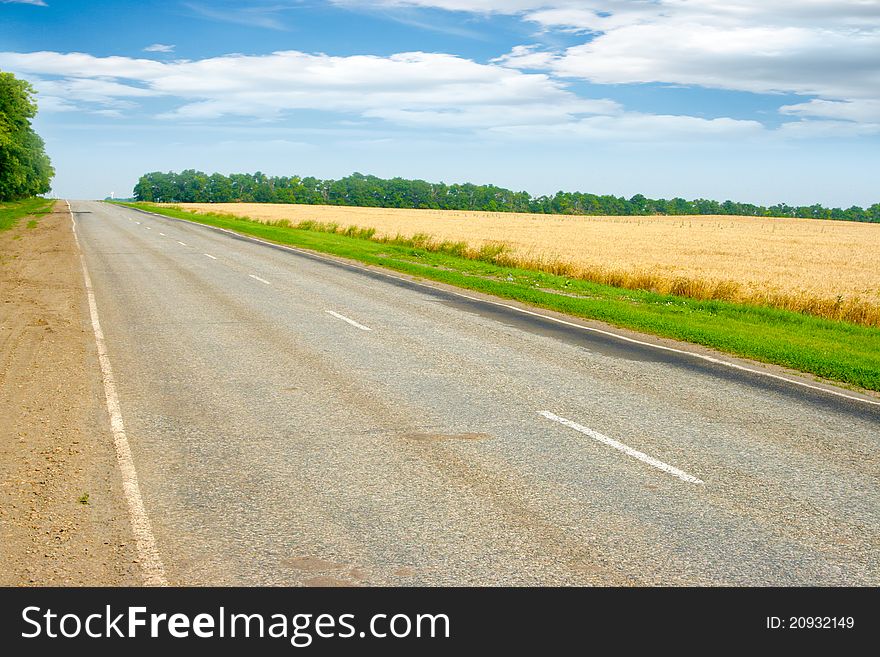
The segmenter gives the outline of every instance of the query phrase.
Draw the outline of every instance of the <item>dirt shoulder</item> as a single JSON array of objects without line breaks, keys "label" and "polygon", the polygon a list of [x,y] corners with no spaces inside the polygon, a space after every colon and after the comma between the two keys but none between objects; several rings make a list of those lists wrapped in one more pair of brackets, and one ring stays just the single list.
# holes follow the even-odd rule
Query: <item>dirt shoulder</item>
[{"label": "dirt shoulder", "polygon": [[87,320],[87,303],[79,260],[65,203],[59,202],[54,213],[42,217],[29,229],[27,219],[0,235],[0,453],[0,586],[44,585],[139,585],[141,581],[106,414],[93,334]]}]

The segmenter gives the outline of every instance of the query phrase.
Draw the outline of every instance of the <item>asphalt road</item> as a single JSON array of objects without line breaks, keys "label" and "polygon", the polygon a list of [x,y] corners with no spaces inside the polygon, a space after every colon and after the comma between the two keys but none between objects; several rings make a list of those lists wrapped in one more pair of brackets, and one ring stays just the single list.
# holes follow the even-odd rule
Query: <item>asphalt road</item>
[{"label": "asphalt road", "polygon": [[555,322],[321,259],[235,238],[212,229],[95,202],[72,202],[79,239],[88,266],[146,511],[169,584],[536,585],[880,585],[880,407]]}]

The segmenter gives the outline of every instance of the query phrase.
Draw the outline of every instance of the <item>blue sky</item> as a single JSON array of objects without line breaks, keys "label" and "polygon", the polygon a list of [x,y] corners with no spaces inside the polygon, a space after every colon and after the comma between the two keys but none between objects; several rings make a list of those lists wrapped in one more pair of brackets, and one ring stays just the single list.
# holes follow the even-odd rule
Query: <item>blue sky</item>
[{"label": "blue sky", "polygon": [[630,195],[704,197],[766,203],[869,205],[880,198],[880,1],[862,0],[502,0],[372,0],[159,1],[0,0],[0,67],[33,82],[42,109],[35,122],[57,169],[54,194],[77,199],[129,194],[140,173],[155,170],[255,171],[335,177],[357,172],[457,182],[491,183],[546,194],[561,189]]}]

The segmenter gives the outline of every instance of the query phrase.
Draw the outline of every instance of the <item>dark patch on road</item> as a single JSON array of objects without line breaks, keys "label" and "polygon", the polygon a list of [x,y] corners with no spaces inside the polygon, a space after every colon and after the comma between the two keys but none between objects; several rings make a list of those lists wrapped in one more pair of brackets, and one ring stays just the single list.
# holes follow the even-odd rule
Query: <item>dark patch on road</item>
[{"label": "dark patch on road", "polygon": [[340,564],[325,560],[312,556],[302,556],[283,559],[280,563],[284,566],[307,572],[319,572],[331,570],[338,570],[343,568],[344,566]]},{"label": "dark patch on road", "polygon": [[349,571],[348,576],[354,580],[358,581],[362,581],[367,579],[367,575],[361,570],[357,568],[354,568]]}]

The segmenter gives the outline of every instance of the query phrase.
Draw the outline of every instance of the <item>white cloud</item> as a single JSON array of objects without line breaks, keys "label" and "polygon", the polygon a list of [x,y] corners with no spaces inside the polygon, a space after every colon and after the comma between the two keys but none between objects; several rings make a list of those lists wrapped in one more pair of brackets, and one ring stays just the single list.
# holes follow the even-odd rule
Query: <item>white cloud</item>
[{"label": "white cloud", "polygon": [[120,83],[106,78],[69,78],[45,79],[38,76],[21,75],[30,81],[38,93],[38,105],[41,113],[50,113],[84,111],[89,113],[122,118],[125,111],[136,108],[137,104],[134,99],[142,99],[155,96],[155,92],[148,89]]},{"label": "white cloud", "polygon": [[428,108],[412,109],[380,108],[368,110],[363,114],[368,117],[380,118],[399,125],[434,128],[494,129],[499,126],[518,127],[531,129],[543,126],[566,125],[577,121],[580,115],[616,115],[622,110],[618,104],[607,100],[572,100],[566,103],[523,106],[495,105],[490,102],[458,108]]},{"label": "white cloud", "polygon": [[162,62],[122,57],[97,57],[81,53],[0,53],[0,67],[27,75],[41,93],[41,99],[52,98],[114,110],[126,109],[139,99],[163,97],[174,106],[163,113],[163,118],[202,121],[232,116],[274,119],[294,110],[315,110],[351,115],[364,119],[377,119],[400,125],[465,129],[572,122],[586,115],[621,113],[622,109],[614,101],[580,98],[545,74],[532,74],[492,64],[482,64],[453,55],[417,52],[396,54],[387,57],[365,56],[334,57],[288,50],[263,56],[230,55],[199,60]]},{"label": "white cloud", "polygon": [[286,27],[278,15],[282,11],[290,9],[288,5],[242,6],[237,2],[231,5],[214,6],[214,7],[199,3],[183,3],[183,5],[199,16],[210,20],[235,24],[251,27],[255,27],[276,30],[286,30]]},{"label": "white cloud", "polygon": [[513,48],[510,53],[503,55],[492,60],[495,63],[514,68],[526,70],[545,70],[551,68],[558,55],[554,53],[540,50],[539,46],[535,45],[520,45]]},{"label": "white cloud", "polygon": [[124,84],[111,80],[99,78],[90,79],[84,78],[69,78],[48,80],[38,79],[33,83],[40,95],[41,106],[43,98],[48,96],[66,99],[70,101],[79,101],[117,107],[131,106],[131,102],[123,99],[138,98],[144,98],[156,95],[152,90]]},{"label": "white cloud", "polygon": [[[751,133],[761,126],[753,121],[633,113],[609,100],[579,98],[565,82],[579,78],[597,84],[663,83],[762,93],[799,94],[805,99],[779,108],[790,119],[781,135],[865,133],[845,128],[848,123],[863,125],[869,133],[880,120],[880,0],[657,0],[650,2],[610,0],[334,0],[339,5],[415,9],[428,7],[453,11],[517,15],[544,30],[563,30],[584,35],[582,44],[555,51],[534,45],[521,45],[485,64],[449,54],[413,52],[386,56],[334,56],[287,51],[260,56],[230,55],[191,61],[172,61],[50,52],[0,54],[0,66],[28,76],[40,92],[43,111],[130,111],[146,98],[165,98],[162,118],[197,122],[227,117],[249,117],[269,121],[301,109],[342,114],[346,118],[417,127],[596,137],[604,128],[609,135],[622,128],[631,136],[650,138],[651,129],[660,135]],[[223,12],[224,19],[265,27],[283,28],[277,16],[295,6],[287,2]],[[189,9],[214,19],[214,9],[192,2]],[[156,43],[144,49],[148,52],[171,52],[175,47]]]},{"label": "white cloud", "polygon": [[678,18],[699,17],[729,22],[749,22],[754,23],[831,25],[838,24],[875,26],[880,10],[877,0],[602,0],[332,0],[336,5],[433,8],[474,13],[520,15],[544,24],[575,29],[589,29],[596,25],[595,20],[607,19],[603,26],[654,20],[660,17]]},{"label": "white cloud", "polygon": [[831,99],[847,99],[876,96],[880,87],[880,32],[848,32],[798,27],[770,27],[756,26],[728,27],[695,23],[664,22],[632,25],[610,31],[582,45],[570,48],[561,56],[551,62],[552,71],[560,76],[581,78],[602,84],[661,82],[763,93],[784,92],[818,96]]},{"label": "white cloud", "polygon": [[44,0],[0,0],[0,3],[7,4],[25,4],[37,6],[48,6]]},{"label": "white cloud", "polygon": [[703,141],[737,139],[759,136],[766,133],[763,125],[756,121],[725,118],[707,119],[692,116],[662,115],[628,112],[617,115],[585,117],[569,123],[550,124],[534,127],[517,126],[492,128],[495,133],[542,140],[549,138],[627,141],[640,141],[679,142],[695,139]]},{"label": "white cloud", "polygon": [[[0,67],[25,75],[37,86],[43,111],[84,111],[122,118],[148,99],[162,99],[165,107],[159,116],[163,119],[205,124],[219,118],[240,117],[271,122],[299,109],[339,114],[339,125],[351,120],[420,129],[462,130],[523,138],[644,141],[720,140],[769,134],[758,121],[650,114],[629,111],[612,100],[583,98],[570,91],[562,80],[546,73],[527,72],[520,69],[547,67],[559,72],[573,65],[585,44],[558,55],[525,45],[487,65],[449,54],[414,52],[386,56],[360,55],[343,57],[287,51],[258,56],[232,55],[195,60],[160,61],[126,57],[98,57],[82,53],[0,53]],[[782,111],[795,118],[780,134],[795,136],[855,135],[845,124],[856,120],[867,126],[857,134],[868,134],[878,122],[878,102],[870,97],[849,100],[814,100],[786,106]],[[607,82],[625,75],[641,81],[644,70],[653,66],[637,53],[619,53],[616,77],[596,64],[591,74]],[[703,44],[723,56],[743,47],[737,37],[721,45]],[[789,41],[777,40],[773,48],[789,48]],[[702,34],[694,40],[702,44],[708,37]],[[742,37],[755,48],[754,37]],[[661,44],[652,41],[662,55]]]},{"label": "white cloud", "polygon": [[804,120],[785,123],[779,128],[779,135],[784,138],[809,139],[830,139],[864,137],[880,135],[880,122],[870,123],[863,123],[839,120]]},{"label": "white cloud", "polygon": [[[570,48],[548,63],[555,74],[605,84],[661,82],[763,93],[786,92],[839,100],[876,97],[880,88],[880,2],[851,0],[701,0],[697,1],[665,0],[655,3],[610,3],[608,15],[565,9],[535,11],[524,16],[546,27],[582,28],[595,33],[590,41]],[[605,5],[595,2],[596,10]]]},{"label": "white cloud", "polygon": [[61,53],[50,51],[39,51],[30,53],[0,52],[0,67],[25,74],[57,76],[73,78],[83,78],[145,80],[161,74],[166,64],[149,59],[137,59],[119,56],[97,57],[84,53]]},{"label": "white cloud", "polygon": [[172,45],[156,43],[142,49],[147,52],[170,53],[174,51],[176,45]]},{"label": "white cloud", "polygon": [[43,96],[41,95],[39,99],[39,113],[53,113],[76,112],[81,109],[74,104],[63,98],[55,96]]},{"label": "white cloud", "polygon": [[876,120],[876,103],[880,101],[880,0],[657,0],[650,2],[609,0],[383,0],[382,6],[427,7],[452,10],[517,15],[544,31],[559,30],[584,34],[584,43],[554,53],[533,46],[521,45],[494,61],[502,65],[527,70],[544,70],[561,78],[577,78],[600,84],[661,83],[752,92],[800,94],[817,101],[783,107],[782,113],[860,122]]},{"label": "white cloud", "polygon": [[849,101],[833,101],[817,99],[813,99],[808,102],[782,106],[779,110],[785,114],[807,117],[837,119],[867,123],[880,122],[880,99],[857,99]]}]

